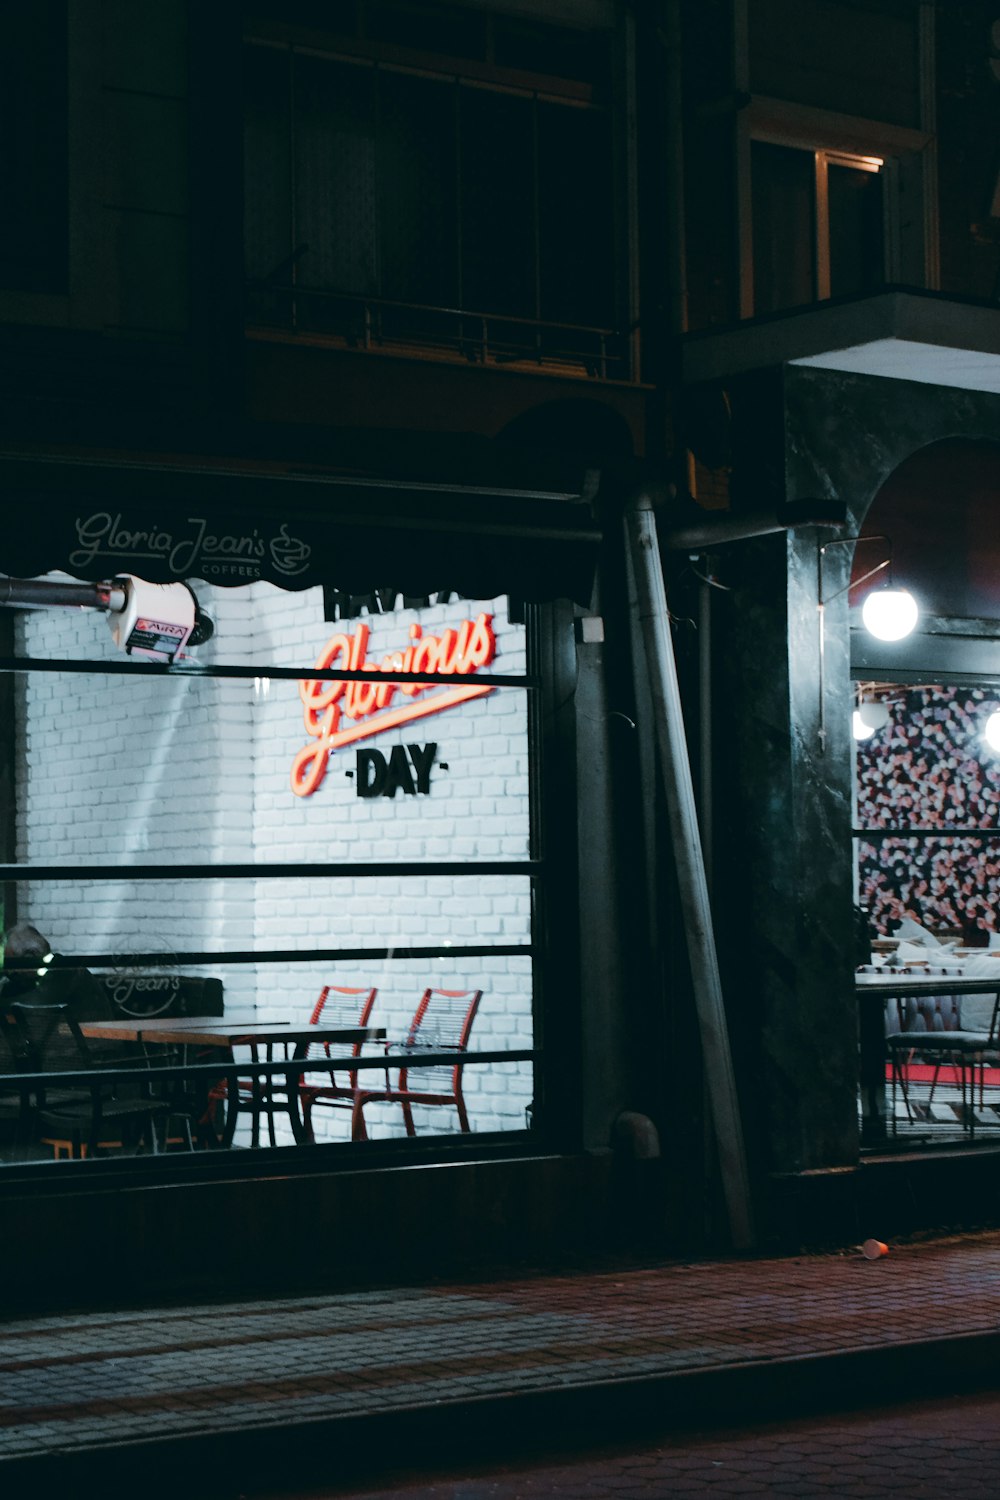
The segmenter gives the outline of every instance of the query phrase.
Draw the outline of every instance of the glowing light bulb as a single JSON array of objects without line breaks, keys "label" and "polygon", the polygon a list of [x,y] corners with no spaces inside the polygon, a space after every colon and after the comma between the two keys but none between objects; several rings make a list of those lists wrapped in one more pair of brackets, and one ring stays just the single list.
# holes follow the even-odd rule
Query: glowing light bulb
[{"label": "glowing light bulb", "polygon": [[919,613],[915,599],[907,590],[887,588],[875,590],[866,597],[862,610],[863,623],[870,634],[883,641],[894,641],[902,639],[911,633],[916,625]]},{"label": "glowing light bulb", "polygon": [[994,711],[988,718],[984,727],[983,736],[990,748],[996,751],[1000,751],[1000,711]]},{"label": "glowing light bulb", "polygon": [[885,727],[889,723],[890,715],[888,707],[885,703],[878,699],[869,699],[860,703],[857,711],[861,722],[871,730],[876,731]]},{"label": "glowing light bulb", "polygon": [[854,738],[859,741],[867,739],[874,733],[874,727],[869,725],[864,722],[858,709],[853,711],[852,720],[852,730]]}]

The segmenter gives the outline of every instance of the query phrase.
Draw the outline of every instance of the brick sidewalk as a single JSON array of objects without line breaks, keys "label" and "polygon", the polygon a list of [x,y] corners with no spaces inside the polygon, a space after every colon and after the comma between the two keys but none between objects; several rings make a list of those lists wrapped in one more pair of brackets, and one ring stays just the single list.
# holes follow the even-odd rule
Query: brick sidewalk
[{"label": "brick sidewalk", "polygon": [[389,1289],[251,1302],[29,1318],[0,1324],[0,1488],[12,1495],[20,1478],[35,1495],[47,1476],[64,1484],[85,1474],[165,1476],[180,1463],[222,1468],[239,1488],[265,1483],[286,1458],[291,1429],[304,1464],[336,1447],[380,1453],[390,1432],[395,1442],[449,1443],[456,1433],[489,1435],[497,1421],[543,1420],[554,1429],[576,1421],[586,1433],[636,1419],[662,1427],[780,1409],[889,1381],[899,1395],[911,1381],[921,1393],[971,1380],[996,1361],[1000,1336],[1000,1233],[893,1248],[887,1258],[869,1263],[857,1251],[790,1258],[688,1262],[419,1288]]}]

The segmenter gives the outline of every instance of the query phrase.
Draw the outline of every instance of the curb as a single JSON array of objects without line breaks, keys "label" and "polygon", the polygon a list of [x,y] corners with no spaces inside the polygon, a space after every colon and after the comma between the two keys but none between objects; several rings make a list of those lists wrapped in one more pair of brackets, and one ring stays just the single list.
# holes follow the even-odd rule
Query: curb
[{"label": "curb", "polygon": [[106,1497],[135,1492],[147,1497],[173,1496],[197,1483],[223,1496],[321,1484],[370,1486],[427,1471],[521,1459],[654,1438],[674,1432],[735,1427],[797,1417],[820,1410],[843,1411],[995,1386],[1000,1368],[1000,1331],[796,1356],[781,1360],[702,1368],[423,1404],[311,1419],[299,1423],[233,1428],[113,1445],[82,1447],[0,1460],[0,1486],[6,1496],[57,1497],[92,1489]]}]

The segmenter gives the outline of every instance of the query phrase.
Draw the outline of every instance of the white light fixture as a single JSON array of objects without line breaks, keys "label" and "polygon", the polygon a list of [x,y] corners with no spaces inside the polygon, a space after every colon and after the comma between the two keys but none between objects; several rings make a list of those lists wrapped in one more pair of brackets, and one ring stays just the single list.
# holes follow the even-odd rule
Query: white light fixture
[{"label": "white light fixture", "polygon": [[888,725],[890,718],[889,707],[882,699],[874,698],[864,699],[859,703],[857,711],[861,723],[872,732],[883,729]]},{"label": "white light fixture", "polygon": [[859,709],[855,709],[852,715],[852,731],[855,740],[862,741],[871,737],[875,731],[874,727],[866,723],[863,718]]},{"label": "white light fixture", "polygon": [[987,719],[983,732],[983,737],[991,749],[1000,752],[1000,711],[994,711]]},{"label": "white light fixture", "polygon": [[866,598],[862,608],[862,618],[867,631],[878,639],[889,642],[901,640],[911,633],[915,627],[919,616],[919,611],[914,597],[905,589],[888,587],[873,590]]},{"label": "white light fixture", "polygon": [[[890,537],[882,534],[833,538],[817,548],[817,598],[819,622],[819,727],[820,753],[825,753],[826,743],[825,631],[825,611],[828,604],[886,570],[889,581],[888,587],[876,589],[863,601],[862,618],[868,632],[885,642],[904,639],[915,627],[919,614],[916,602],[909,591],[895,588],[892,583],[892,554]],[[885,559],[829,596],[824,598],[823,581],[823,564],[826,552],[831,546],[846,545],[858,546],[875,541],[884,542],[889,554]]]}]

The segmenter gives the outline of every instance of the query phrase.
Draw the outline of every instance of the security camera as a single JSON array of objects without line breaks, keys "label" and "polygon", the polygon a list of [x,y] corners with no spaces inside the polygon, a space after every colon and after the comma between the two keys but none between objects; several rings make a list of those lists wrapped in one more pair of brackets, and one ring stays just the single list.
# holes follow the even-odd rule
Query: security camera
[{"label": "security camera", "polygon": [[157,661],[170,662],[189,641],[208,639],[212,632],[211,621],[199,611],[193,592],[184,583],[152,584],[133,575],[121,575],[114,580],[116,586],[124,589],[125,599],[123,608],[109,613],[108,621],[115,644],[130,655]]}]

